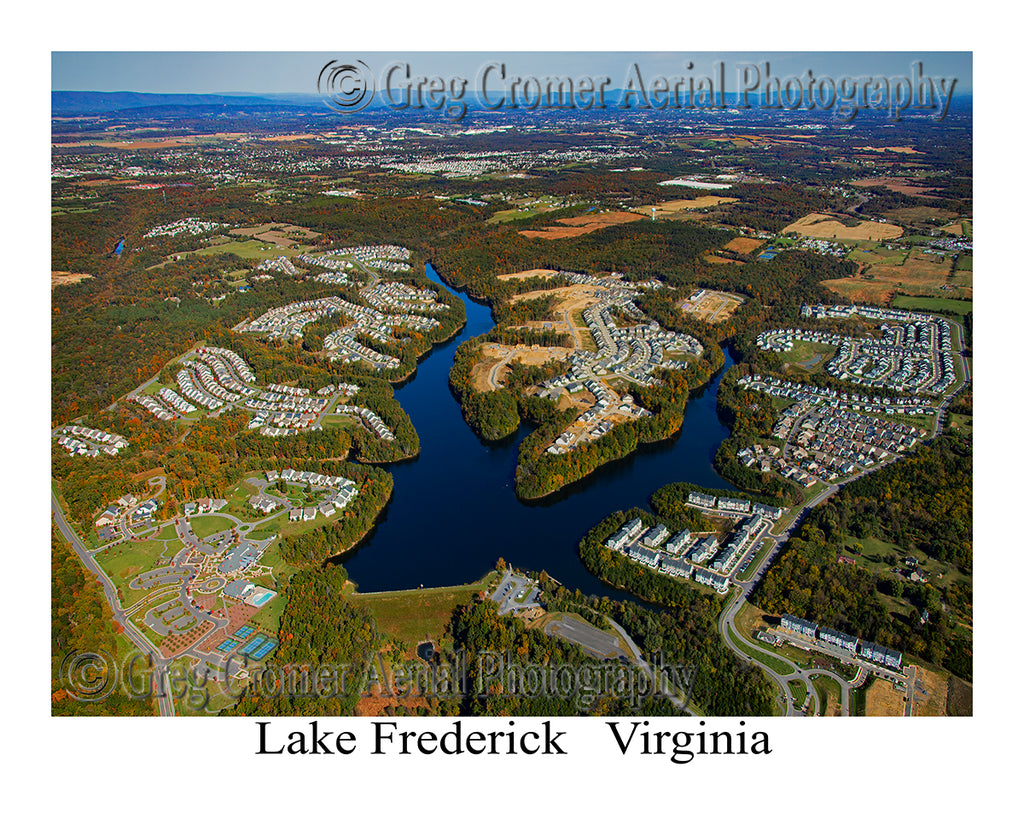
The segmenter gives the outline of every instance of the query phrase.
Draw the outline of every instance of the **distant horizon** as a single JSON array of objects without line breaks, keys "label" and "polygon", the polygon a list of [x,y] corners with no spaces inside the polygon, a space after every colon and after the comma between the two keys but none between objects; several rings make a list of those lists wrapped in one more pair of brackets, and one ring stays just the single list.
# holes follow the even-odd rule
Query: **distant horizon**
[{"label": "distant horizon", "polygon": [[510,73],[539,76],[609,76],[614,87],[621,87],[631,63],[636,62],[646,76],[669,76],[710,74],[716,62],[725,62],[726,92],[737,92],[737,65],[770,63],[773,76],[800,76],[810,69],[816,77],[902,76],[908,74],[912,63],[921,62],[926,76],[955,77],[957,94],[971,94],[973,90],[973,51],[832,52],[768,51],[670,52],[645,51],[546,52],[515,51],[411,52],[356,51],[344,52],[51,52],[51,91],[106,93],[206,94],[234,96],[297,94],[315,95],[318,72],[329,60],[364,60],[376,77],[390,62],[409,62],[415,75],[461,76],[472,82],[483,65],[492,62],[507,63]]}]

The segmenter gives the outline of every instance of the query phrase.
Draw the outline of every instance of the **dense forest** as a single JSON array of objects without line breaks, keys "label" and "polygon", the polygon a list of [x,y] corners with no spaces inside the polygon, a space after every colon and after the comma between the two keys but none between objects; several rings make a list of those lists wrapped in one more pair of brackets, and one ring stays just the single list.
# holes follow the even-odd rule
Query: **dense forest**
[{"label": "dense forest", "polygon": [[[118,671],[129,659],[130,643],[118,639],[119,627],[115,623],[99,582],[89,575],[71,548],[52,525],[51,530],[51,715],[56,716],[109,715],[122,716],[140,716],[153,714],[153,704],[149,699],[131,696],[129,687],[120,684]],[[107,685],[93,681],[78,664],[80,659],[92,654],[98,655],[98,665],[105,665],[109,676]],[[92,691],[93,684],[102,685],[98,690]]]},{"label": "dense forest", "polygon": [[[589,571],[603,581],[663,608],[653,611],[634,603],[607,603],[606,607],[646,652],[661,652],[666,661],[687,664],[698,669],[693,694],[697,703],[710,714],[719,715],[738,713],[771,714],[770,686],[759,670],[736,657],[720,639],[717,622],[723,605],[719,596],[700,586],[653,571],[604,546],[606,539],[631,518],[638,517],[649,527],[664,520],[636,508],[609,515],[585,535],[579,546],[581,559]],[[668,497],[659,499],[659,506],[667,504]]]},{"label": "dense forest", "polygon": [[[279,680],[276,687],[255,681],[232,709],[221,713],[245,716],[325,716],[352,715],[366,685],[369,666],[381,642],[373,616],[366,608],[350,603],[343,592],[348,575],[340,565],[301,570],[293,576],[287,590],[287,603],[281,617],[278,633],[280,644],[274,658]],[[326,679],[317,676],[317,670],[333,668],[337,675]]]},{"label": "dense forest", "polygon": [[[866,477],[843,487],[829,502],[812,510],[755,592],[754,604],[774,614],[791,613],[927,659],[968,680],[972,679],[971,618],[971,451],[965,441],[946,435]],[[850,555],[843,543],[847,538],[870,538],[892,543],[904,554],[912,548],[957,567],[967,579],[948,581],[943,588],[930,582],[910,582],[893,573],[900,555],[891,551],[880,575],[838,558]],[[909,615],[885,605],[888,598],[910,608]],[[931,567],[931,573],[941,575],[941,568]],[[928,611],[927,622],[916,615]]]}]

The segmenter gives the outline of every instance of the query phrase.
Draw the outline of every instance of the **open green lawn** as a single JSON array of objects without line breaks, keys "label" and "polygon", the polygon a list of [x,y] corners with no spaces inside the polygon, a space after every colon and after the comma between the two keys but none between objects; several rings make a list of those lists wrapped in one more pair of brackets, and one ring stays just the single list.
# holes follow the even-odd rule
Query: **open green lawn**
[{"label": "open green lawn", "polygon": [[739,642],[734,631],[730,628],[730,635],[734,641],[741,649],[746,654],[779,674],[784,675],[795,673],[795,669],[788,663],[773,654],[748,648],[747,646]]},{"label": "open green lawn", "polygon": [[253,616],[250,622],[266,632],[272,634],[276,634],[280,623],[281,616],[287,603],[287,596],[279,594],[259,609]]},{"label": "open green lawn", "polygon": [[893,299],[891,306],[902,309],[921,311],[935,311],[939,310],[950,311],[963,315],[973,311],[973,302],[969,300],[963,300],[932,297],[914,297],[901,295]]},{"label": "open green lawn", "polygon": [[281,256],[295,256],[311,250],[311,246],[300,246],[295,248],[279,247],[274,244],[254,239],[232,241],[174,255],[185,257],[194,255],[205,256],[214,256],[226,254],[232,254],[242,259],[260,260],[275,259]]},{"label": "open green lawn", "polygon": [[498,575],[494,571],[475,583],[458,586],[407,590],[366,594],[353,593],[350,599],[354,602],[366,606],[372,611],[381,631],[404,642],[411,652],[417,644],[425,639],[439,640],[454,608],[470,601],[475,594],[486,589]]},{"label": "open green lawn", "polygon": [[[904,549],[892,543],[871,537],[863,538],[848,536],[837,544],[843,549],[843,554],[853,556],[859,566],[878,574],[890,574],[892,565],[885,561],[886,555],[893,555],[896,559],[895,565],[902,565],[905,557],[915,557],[920,563],[920,567],[929,573],[929,582],[937,588],[945,588],[952,582],[970,582],[970,578],[951,565],[930,557],[918,548]],[[856,547],[860,553],[855,554],[845,547]]]},{"label": "open green lawn", "polygon": [[[256,494],[256,490],[243,480],[235,484],[226,491],[223,497],[227,500],[228,504],[223,511],[247,522],[258,519],[249,503],[249,499]],[[250,476],[263,477],[263,473],[250,473]]]},{"label": "open green lawn", "polygon": [[831,345],[801,340],[795,340],[791,350],[778,354],[783,363],[796,365],[810,372],[816,372],[822,369],[834,353],[835,348]]},{"label": "open green lawn", "polygon": [[957,429],[963,430],[969,434],[973,432],[973,420],[972,416],[963,415],[954,413],[949,416],[949,426],[950,430]]},{"label": "open green lawn", "polygon": [[215,514],[205,514],[191,517],[189,521],[191,527],[193,531],[198,538],[202,539],[212,534],[230,529],[234,526],[234,523],[228,518]]},{"label": "open green lawn", "polygon": [[362,425],[356,417],[349,415],[338,415],[330,414],[324,416],[321,423],[324,428],[337,427],[357,427]]},{"label": "open green lawn", "polygon": [[973,253],[960,253],[958,256],[955,266],[955,270],[960,271],[973,271]]},{"label": "open green lawn", "polygon": [[823,675],[817,675],[812,678],[812,682],[817,694],[819,703],[819,709],[818,714],[823,715],[827,714],[833,706],[836,710],[841,710],[841,689],[839,683],[832,679]]},{"label": "open green lawn", "polygon": [[184,545],[175,538],[168,540],[128,541],[106,549],[96,554],[97,561],[119,589],[123,606],[129,606],[149,593],[145,590],[129,590],[129,582],[137,575],[166,564]]},{"label": "open green lawn", "polygon": [[902,265],[909,252],[903,248],[888,249],[881,243],[864,241],[856,243],[845,258],[851,261],[863,264],[875,264]]}]

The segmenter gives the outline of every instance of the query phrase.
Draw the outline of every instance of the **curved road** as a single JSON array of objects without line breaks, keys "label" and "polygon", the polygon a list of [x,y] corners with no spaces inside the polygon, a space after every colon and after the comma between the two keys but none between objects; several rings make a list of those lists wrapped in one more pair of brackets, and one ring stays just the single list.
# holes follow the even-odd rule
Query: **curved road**
[{"label": "curved road", "polygon": [[54,520],[61,534],[70,544],[86,568],[95,575],[102,586],[114,619],[123,629],[124,636],[144,655],[152,658],[154,680],[157,684],[154,694],[161,716],[174,716],[174,703],[168,677],[168,661],[163,658],[159,651],[137,628],[123,612],[113,583],[86,548],[66,519],[54,492],[51,489],[51,507]]}]

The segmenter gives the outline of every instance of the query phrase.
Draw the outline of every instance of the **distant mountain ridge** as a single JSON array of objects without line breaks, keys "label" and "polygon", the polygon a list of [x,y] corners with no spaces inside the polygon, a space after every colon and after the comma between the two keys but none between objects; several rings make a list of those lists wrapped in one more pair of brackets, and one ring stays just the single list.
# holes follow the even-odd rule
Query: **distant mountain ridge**
[{"label": "distant mountain ridge", "polygon": [[246,108],[259,106],[306,105],[319,101],[315,95],[242,95],[117,92],[67,91],[51,91],[51,115],[56,116],[66,115],[106,113],[131,109],[161,106],[202,106],[221,105]]}]

